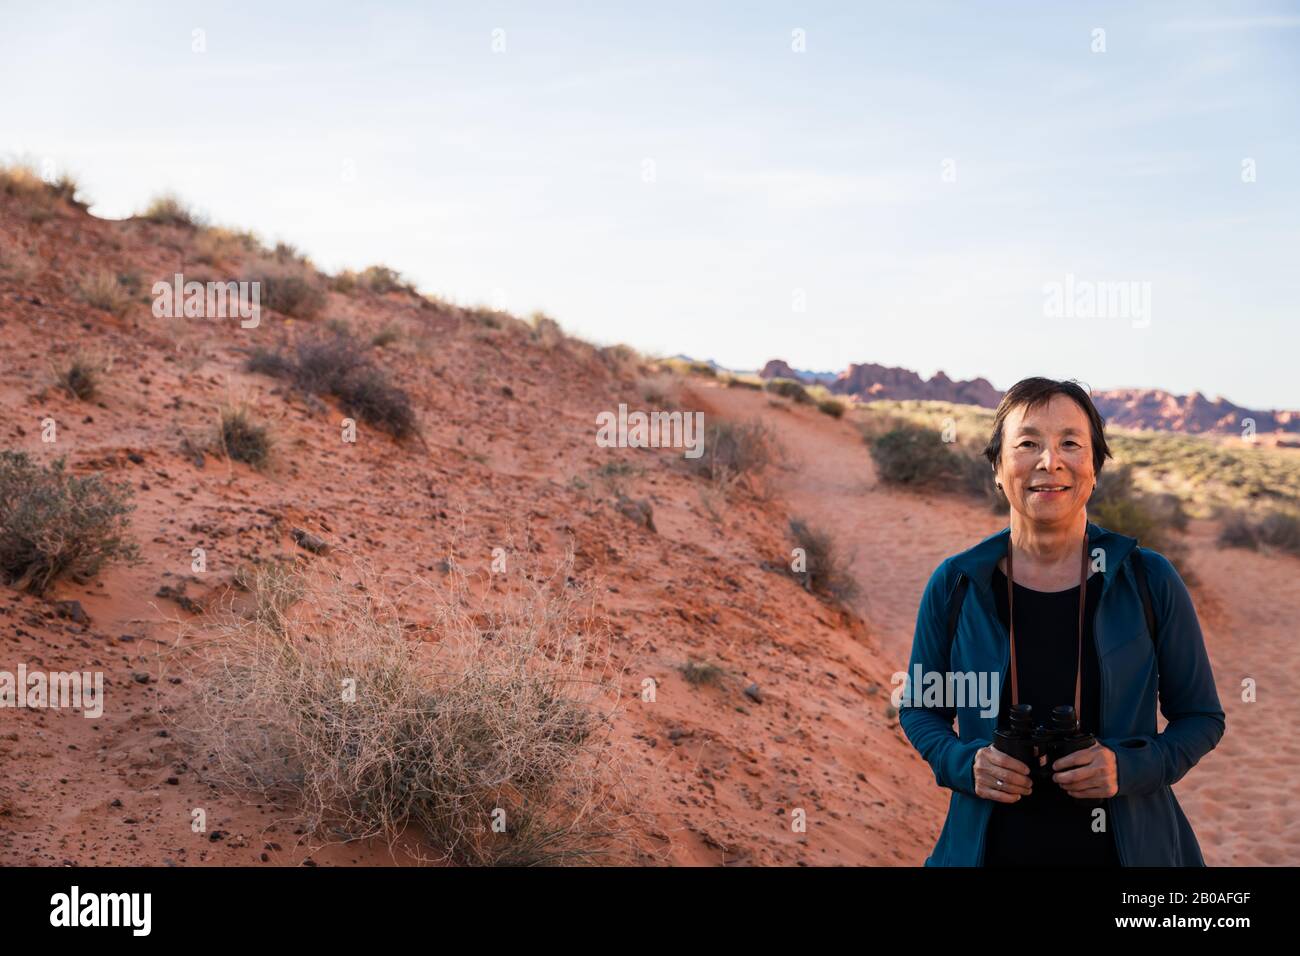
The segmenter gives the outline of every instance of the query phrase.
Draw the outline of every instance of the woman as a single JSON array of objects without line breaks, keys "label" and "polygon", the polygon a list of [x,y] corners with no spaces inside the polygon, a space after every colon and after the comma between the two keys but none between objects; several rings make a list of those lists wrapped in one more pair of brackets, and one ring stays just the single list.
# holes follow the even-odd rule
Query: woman
[{"label": "woman", "polygon": [[[1204,866],[1197,840],[1170,788],[1221,739],[1225,723],[1198,621],[1186,587],[1166,557],[1087,521],[1086,505],[1108,452],[1103,420],[1086,392],[1075,383],[1032,377],[1016,384],[1002,397],[985,454],[1011,507],[1009,528],[940,563],[922,597],[907,674],[938,674],[937,686],[955,687],[954,675],[983,675],[998,697],[997,707],[951,694],[942,703],[905,687],[899,722],[942,786],[952,790],[947,819],[927,865]],[[1011,704],[1031,705],[1034,725],[1051,723],[1053,708],[1072,705],[1082,731],[1097,738],[1048,765],[1040,756],[1038,773],[992,744],[995,730],[1007,731]],[[1156,734],[1157,695],[1168,726]]]}]

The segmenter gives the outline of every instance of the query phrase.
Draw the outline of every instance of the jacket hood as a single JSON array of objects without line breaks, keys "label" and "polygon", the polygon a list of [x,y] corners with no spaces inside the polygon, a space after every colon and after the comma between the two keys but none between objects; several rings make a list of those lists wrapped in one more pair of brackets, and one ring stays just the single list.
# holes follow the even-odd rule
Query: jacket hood
[{"label": "jacket hood", "polygon": [[[965,573],[977,586],[986,591],[991,590],[993,572],[999,559],[1006,554],[1010,532],[1010,526],[988,537],[971,548],[954,556],[952,560],[955,567]],[[1093,552],[1099,548],[1105,553],[1104,571],[1116,570],[1138,544],[1135,538],[1110,531],[1090,521],[1086,525],[1089,552]],[[1106,575],[1107,584],[1111,575]]]}]

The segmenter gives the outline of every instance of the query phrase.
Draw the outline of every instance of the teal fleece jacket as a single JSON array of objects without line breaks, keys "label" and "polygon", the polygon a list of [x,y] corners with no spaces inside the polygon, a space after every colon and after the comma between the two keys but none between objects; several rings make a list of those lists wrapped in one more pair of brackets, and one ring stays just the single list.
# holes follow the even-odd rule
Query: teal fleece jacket
[{"label": "teal fleece jacket", "polygon": [[[1089,553],[1104,552],[1103,585],[1094,623],[1101,678],[1100,742],[1117,756],[1118,794],[1104,801],[1122,866],[1201,866],[1205,865],[1194,833],[1170,788],[1220,741],[1226,725],[1196,613],[1184,582],[1165,556],[1146,548],[1140,549],[1158,630],[1154,640],[1150,637],[1130,558],[1137,540],[1087,523]],[[918,664],[924,672],[1000,672],[999,690],[1008,678],[1010,636],[998,617],[990,583],[998,560],[1007,550],[1009,527],[964,552],[945,559],[933,573],[921,599],[908,671],[908,686]],[[899,721],[910,742],[933,769],[938,785],[952,790],[945,824],[926,866],[981,866],[993,802],[975,795],[973,765],[976,752],[991,742],[998,718],[982,716],[977,700],[956,708],[907,706],[913,690],[905,685]],[[970,581],[950,648],[946,608],[961,572]],[[1157,734],[1156,696],[1168,726]]]}]

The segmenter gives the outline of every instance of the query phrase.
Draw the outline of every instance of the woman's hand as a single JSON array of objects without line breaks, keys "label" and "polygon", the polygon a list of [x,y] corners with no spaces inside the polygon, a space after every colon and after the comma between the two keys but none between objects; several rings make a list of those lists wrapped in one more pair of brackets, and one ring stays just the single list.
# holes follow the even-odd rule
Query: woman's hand
[{"label": "woman's hand", "polygon": [[1087,749],[1077,751],[1053,762],[1053,779],[1068,795],[1077,799],[1094,799],[1110,797],[1116,795],[1118,787],[1116,758],[1114,752],[1098,743]]},{"label": "woman's hand", "polygon": [[1015,803],[1024,795],[1028,795],[1032,789],[1032,782],[1028,775],[1029,769],[1024,763],[997,750],[991,744],[976,752],[973,765],[976,796],[1002,803]]}]

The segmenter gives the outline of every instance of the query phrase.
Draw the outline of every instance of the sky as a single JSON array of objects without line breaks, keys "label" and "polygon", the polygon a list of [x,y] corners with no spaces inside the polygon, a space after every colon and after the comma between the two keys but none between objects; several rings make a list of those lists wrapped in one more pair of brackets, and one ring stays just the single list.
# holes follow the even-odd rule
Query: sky
[{"label": "sky", "polygon": [[[780,357],[798,369],[835,370],[863,361],[1008,385],[1029,374],[1078,379],[1095,388],[1148,387],[1226,397],[1249,408],[1300,408],[1300,3],[729,3],[713,2],[509,3],[0,3],[0,156],[75,175],[96,216],[123,217],[172,190],[213,221],[295,244],[326,271],[383,263],[444,298],[554,316],[567,331],[599,343],[624,342],[651,354],[686,354],[743,370]],[[1104,291],[1132,291],[1127,306]]]}]

